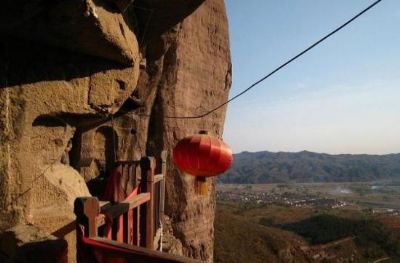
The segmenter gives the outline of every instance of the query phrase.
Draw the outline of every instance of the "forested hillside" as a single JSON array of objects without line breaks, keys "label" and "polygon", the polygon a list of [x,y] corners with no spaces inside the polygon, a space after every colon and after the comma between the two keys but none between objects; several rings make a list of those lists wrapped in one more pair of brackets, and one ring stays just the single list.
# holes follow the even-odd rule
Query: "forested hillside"
[{"label": "forested hillside", "polygon": [[215,225],[215,241],[214,252],[215,262],[219,263],[254,262],[267,262],[271,263],[280,262],[312,263],[335,262],[399,262],[400,246],[399,216],[369,214],[361,211],[335,209],[327,210],[316,210],[308,207],[289,207],[285,206],[245,203],[219,202],[217,206]]},{"label": "forested hillside", "polygon": [[305,151],[296,153],[280,152],[276,153],[265,151],[261,152],[244,152],[234,155],[234,162],[232,168],[224,174],[218,177],[219,183],[276,183],[299,182],[336,182],[365,181],[389,179],[400,179],[400,154],[378,155],[352,155],[348,154],[334,155],[316,153]]}]

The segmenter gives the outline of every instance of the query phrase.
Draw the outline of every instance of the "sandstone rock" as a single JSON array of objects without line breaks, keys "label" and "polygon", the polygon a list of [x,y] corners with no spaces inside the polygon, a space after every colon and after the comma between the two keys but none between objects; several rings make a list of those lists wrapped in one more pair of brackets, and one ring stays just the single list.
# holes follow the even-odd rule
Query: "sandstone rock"
[{"label": "sandstone rock", "polygon": [[69,246],[68,255],[70,262],[73,262],[75,258],[75,246],[76,242],[75,227],[75,216],[73,212],[74,202],[77,197],[90,196],[90,194],[84,180],[80,174],[70,166],[60,164],[50,165],[35,181],[35,187],[33,187],[32,192],[29,215],[27,217],[28,222],[38,227],[47,233],[51,233],[57,237],[66,240]]},{"label": "sandstone rock", "polygon": [[[125,21],[123,15],[110,4],[102,0],[73,0],[69,1],[56,1],[51,4],[46,4],[38,2],[22,1],[20,8],[16,9],[16,3],[11,3],[2,6],[2,10],[9,10],[15,13],[27,13],[27,17],[17,25],[8,30],[10,34],[26,39],[34,40],[49,45],[59,46],[74,51],[116,61],[121,63],[130,65],[140,60],[138,49],[138,44],[135,35]],[[36,7],[29,13],[25,10],[32,6]],[[36,8],[40,10],[35,12]]]},{"label": "sandstone rock", "polygon": [[23,263],[35,262],[52,263],[56,262],[63,263],[67,263],[67,245],[66,241],[47,234],[35,227],[30,225],[19,225],[7,230],[0,234],[0,261],[6,263],[18,262]]},{"label": "sandstone rock", "polygon": [[34,101],[37,114],[43,114],[50,113],[54,115],[63,113],[74,114],[105,114],[115,113],[132,93],[135,90],[139,72],[139,63],[132,66],[125,66],[88,56],[67,52],[61,49],[43,46],[30,42],[22,43],[14,38],[0,44],[0,59],[4,62],[0,67],[0,71],[2,75],[1,87],[7,86],[11,87],[26,86],[33,87],[24,91],[28,98],[26,102]]},{"label": "sandstone rock", "polygon": [[[73,215],[73,207],[75,199],[82,196],[91,196],[82,177],[76,170],[69,166],[61,164],[49,165],[46,170],[43,172],[41,177],[36,179],[34,193],[32,200],[34,204],[33,208],[37,209],[42,208],[53,207],[57,210],[62,210],[65,208],[72,211],[71,215]],[[42,194],[44,191],[48,193],[45,197]]]},{"label": "sandstone rock", "polygon": [[172,254],[182,254],[183,247],[181,241],[174,236],[173,228],[172,227],[172,223],[169,217],[165,215],[163,223],[163,241],[162,245],[163,251],[166,251]]},{"label": "sandstone rock", "polygon": [[23,23],[36,15],[42,11],[45,6],[44,4],[45,0],[2,0],[2,7],[0,10],[0,31],[5,30],[12,30],[16,26]]},{"label": "sandstone rock", "polygon": [[171,0],[167,1],[161,0],[135,0],[135,5],[145,12],[138,13],[138,17],[139,23],[142,27],[146,28],[146,34],[142,36],[145,40],[145,42],[150,42],[153,38],[157,37],[162,34],[169,30],[179,23],[183,21],[186,17],[190,15],[205,1],[203,0]]},{"label": "sandstone rock", "polygon": [[[188,135],[204,130],[218,136],[222,135],[225,112],[225,107],[202,119],[171,119],[166,116],[191,116],[201,114],[208,110],[217,106],[227,99],[231,81],[231,70],[227,21],[223,0],[208,0],[180,24],[162,35],[147,47],[147,74],[141,74],[145,79],[139,81],[139,92],[144,93],[144,86],[157,90],[155,101],[152,109],[147,144],[148,151],[158,157],[160,148],[171,150],[178,140]],[[167,190],[166,213],[172,219],[173,236],[182,242],[182,254],[188,256],[212,262],[213,248],[213,227],[215,203],[215,184],[213,179],[209,180],[210,192],[207,197],[197,196],[194,191],[194,178],[180,173],[170,161],[167,182]]]},{"label": "sandstone rock", "polygon": [[[23,223],[31,223],[46,232],[67,240],[70,256],[75,252],[72,202],[75,197],[89,195],[83,183],[110,171],[116,158],[131,160],[146,155],[160,156],[162,149],[171,150],[179,139],[204,129],[215,135],[222,135],[225,107],[203,119],[180,120],[167,117],[200,114],[227,99],[231,78],[231,73],[227,21],[223,0],[199,0],[137,0],[121,15],[125,0],[113,6],[113,0],[57,1],[42,6],[40,1],[19,1],[20,6],[15,8],[9,0],[6,6],[11,6],[16,14],[23,14],[21,20],[0,29],[7,32],[0,40],[0,142],[0,229]],[[207,197],[197,196],[193,190],[194,179],[179,172],[169,159],[168,166],[166,212],[170,219],[165,236],[168,251],[212,262],[213,248],[213,226],[215,202],[215,182],[209,180],[210,192]],[[61,165],[60,161],[70,140],[72,140],[71,167]],[[143,39],[140,53],[136,38]],[[32,5],[32,15],[24,10]]]},{"label": "sandstone rock", "polygon": [[[139,64],[131,66],[122,66],[116,63],[29,42],[23,43],[9,38],[9,42],[1,42],[0,58],[3,63],[0,67],[0,102],[2,109],[0,116],[0,207],[0,228],[4,229],[19,223],[31,223],[48,233],[57,233],[57,237],[65,238],[68,242],[71,263],[75,258],[75,246],[73,202],[76,197],[90,195],[86,187],[84,179],[73,169],[60,164],[61,158],[69,140],[73,138],[79,142],[77,134],[81,134],[93,127],[109,122],[109,115],[115,113],[136,88]],[[122,117],[119,122],[117,117],[115,123],[124,129],[119,129],[124,140],[123,147],[131,153],[133,148],[126,134],[131,135],[131,129],[125,129],[134,124]]]}]

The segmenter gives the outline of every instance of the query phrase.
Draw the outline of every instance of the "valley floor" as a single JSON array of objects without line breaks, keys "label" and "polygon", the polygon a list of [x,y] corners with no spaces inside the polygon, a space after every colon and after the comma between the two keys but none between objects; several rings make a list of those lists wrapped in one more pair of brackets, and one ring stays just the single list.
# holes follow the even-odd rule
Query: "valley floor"
[{"label": "valley floor", "polygon": [[299,207],[282,204],[271,204],[251,202],[218,201],[215,225],[215,262],[272,262],[333,262],[400,262],[397,258],[400,254],[400,216],[383,214],[374,214],[367,211],[339,208],[318,208],[307,206]]}]

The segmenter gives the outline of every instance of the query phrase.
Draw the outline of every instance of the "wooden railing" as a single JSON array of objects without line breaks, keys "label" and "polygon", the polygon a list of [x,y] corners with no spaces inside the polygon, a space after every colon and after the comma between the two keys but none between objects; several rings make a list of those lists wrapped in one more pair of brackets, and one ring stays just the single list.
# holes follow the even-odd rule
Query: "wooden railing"
[{"label": "wooden railing", "polygon": [[[140,162],[134,161],[130,161],[118,162],[124,177],[129,178],[135,171],[139,163],[140,164],[141,176],[140,180],[136,179],[139,183],[137,188],[122,202],[113,204],[108,202],[101,202],[95,197],[84,197],[76,199],[74,211],[76,215],[77,233],[77,262],[116,262],[121,257],[126,260],[121,262],[131,262],[130,259],[147,259],[142,262],[195,262],[186,258],[173,256],[164,253],[153,251],[162,247],[162,222],[164,211],[165,179],[166,171],[166,155],[163,151],[162,158],[162,173],[155,175],[156,160],[152,157],[143,157]],[[111,261],[107,260],[106,257],[110,257]]]},{"label": "wooden railing", "polygon": [[132,191],[135,187],[139,185],[140,181],[140,175],[139,177],[140,171],[140,160],[126,161],[122,161],[120,160],[115,162],[116,168],[122,172],[122,178],[124,181],[124,189],[128,191]]}]

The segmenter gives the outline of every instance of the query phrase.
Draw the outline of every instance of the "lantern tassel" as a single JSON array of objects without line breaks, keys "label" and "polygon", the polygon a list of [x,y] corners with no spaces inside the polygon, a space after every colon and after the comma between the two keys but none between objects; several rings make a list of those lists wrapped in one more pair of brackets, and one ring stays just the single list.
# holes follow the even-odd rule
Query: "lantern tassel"
[{"label": "lantern tassel", "polygon": [[198,176],[200,177],[196,177],[195,182],[195,187],[197,194],[204,196],[207,196],[208,194],[208,185],[206,179],[206,177],[202,176]]}]

